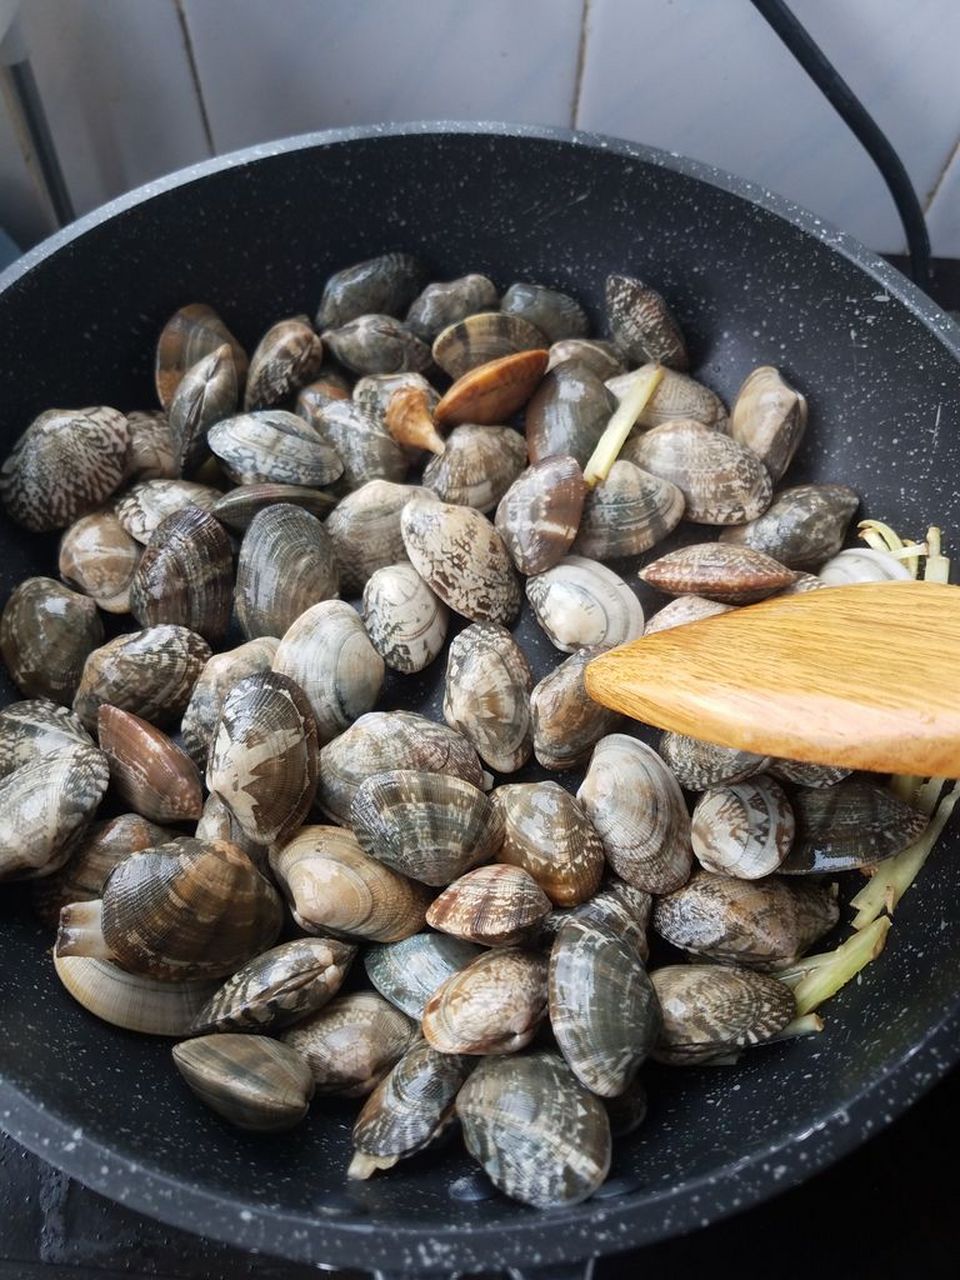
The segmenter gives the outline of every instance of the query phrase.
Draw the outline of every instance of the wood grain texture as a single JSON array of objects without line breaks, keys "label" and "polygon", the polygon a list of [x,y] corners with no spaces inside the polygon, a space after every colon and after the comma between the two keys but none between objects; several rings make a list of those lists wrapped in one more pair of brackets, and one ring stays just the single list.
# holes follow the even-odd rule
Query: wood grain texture
[{"label": "wood grain texture", "polygon": [[742,750],[852,768],[960,778],[960,587],[920,582],[863,583],[777,599],[651,635],[599,656],[586,669],[586,688],[592,699],[650,724]]}]

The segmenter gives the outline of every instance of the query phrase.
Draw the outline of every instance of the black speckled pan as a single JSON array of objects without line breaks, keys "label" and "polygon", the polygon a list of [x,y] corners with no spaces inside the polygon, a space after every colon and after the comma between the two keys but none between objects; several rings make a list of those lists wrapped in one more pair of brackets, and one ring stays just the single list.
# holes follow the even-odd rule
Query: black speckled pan
[{"label": "black speckled pan", "polygon": [[[157,330],[176,306],[210,301],[248,346],[274,318],[315,308],[325,276],[346,263],[389,249],[406,248],[426,258],[435,280],[478,269],[505,286],[514,279],[538,280],[573,292],[598,316],[604,278],[611,269],[637,273],[666,293],[688,335],[698,372],[727,399],[752,365],[774,362],[810,396],[811,428],[790,477],[850,482],[865,496],[865,510],[915,532],[933,518],[951,532],[960,528],[960,332],[940,310],[874,255],[803,211],[747,183],[667,154],[595,137],[513,127],[425,126],[326,133],[249,150],[175,175],[116,201],[39,247],[0,279],[0,423],[6,446],[42,408],[107,402],[126,409],[153,405],[151,362]],[[497,1197],[476,1199],[471,1165],[455,1144],[362,1185],[345,1183],[351,1111],[316,1106],[307,1124],[289,1137],[265,1139],[234,1133],[192,1099],[169,1064],[169,1044],[133,1037],[96,1022],[61,992],[46,953],[50,940],[34,923],[19,888],[3,886],[0,928],[0,1124],[34,1151],[105,1194],[176,1225],[293,1259],[366,1269],[446,1271],[548,1268],[694,1229],[813,1174],[888,1122],[960,1057],[960,838],[951,830],[900,909],[883,959],[830,1004],[824,1035],[753,1051],[738,1068],[657,1073],[648,1124],[618,1148],[611,1182],[591,1203],[542,1214]],[[23,575],[52,571],[56,540],[32,538],[6,523],[2,527],[4,596]],[[393,702],[437,710],[437,676],[431,675]]]}]

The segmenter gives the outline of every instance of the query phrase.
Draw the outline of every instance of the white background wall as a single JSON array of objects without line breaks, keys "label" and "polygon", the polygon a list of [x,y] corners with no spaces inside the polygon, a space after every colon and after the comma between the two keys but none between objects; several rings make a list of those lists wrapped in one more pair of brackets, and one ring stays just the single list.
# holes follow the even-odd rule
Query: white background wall
[{"label": "white background wall", "polygon": [[[498,119],[571,125],[639,140],[711,161],[793,197],[882,251],[903,250],[902,234],[892,205],[869,160],[747,0],[24,0],[24,22],[35,69],[76,206],[81,212],[136,184],[213,153],[302,131],[350,123],[431,118]],[[793,0],[793,7],[898,147],[924,202],[936,254],[960,256],[960,0]],[[50,229],[14,134],[0,108],[0,219],[26,245]]]}]

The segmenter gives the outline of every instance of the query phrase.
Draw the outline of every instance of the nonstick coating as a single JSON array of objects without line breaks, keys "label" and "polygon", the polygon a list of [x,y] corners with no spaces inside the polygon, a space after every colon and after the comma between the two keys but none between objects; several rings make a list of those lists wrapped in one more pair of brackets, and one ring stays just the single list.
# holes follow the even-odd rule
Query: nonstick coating
[{"label": "nonstick coating", "polygon": [[[776,363],[809,395],[811,427],[790,479],[840,480],[864,494],[864,510],[917,534],[933,519],[950,531],[960,526],[958,330],[925,297],[858,244],[770,194],[688,161],[612,140],[512,127],[432,125],[318,135],[248,151],[175,176],[113,203],[42,246],[0,281],[0,417],[5,449],[38,411],[53,405],[113,404],[128,409],[152,406],[151,361],[158,328],[176,307],[195,300],[213,303],[247,346],[277,317],[315,310],[325,276],[353,260],[401,247],[424,256],[434,280],[482,270],[504,287],[515,279],[542,281],[577,294],[598,321],[604,276],[612,270],[636,273],[665,292],[687,333],[698,372],[729,401],[752,365]],[[610,1194],[573,1209],[540,1214],[499,1197],[472,1202],[452,1196],[472,1167],[456,1145],[361,1185],[344,1182],[351,1111],[317,1104],[307,1124],[286,1138],[266,1139],[232,1131],[192,1099],[171,1067],[168,1043],[129,1035],[94,1020],[60,991],[47,953],[51,939],[33,922],[20,887],[4,886],[0,940],[0,1123],[36,1152],[108,1195],[179,1226],[295,1259],[368,1268],[453,1270],[540,1266],[620,1249],[702,1225],[799,1181],[884,1125],[960,1056],[960,922],[956,831],[950,831],[899,910],[883,959],[829,1005],[823,1036],[756,1050],[736,1068],[652,1074],[650,1118],[640,1133],[618,1147]],[[54,572],[55,541],[2,525],[3,597],[26,574]],[[391,698],[437,712],[437,672]]]}]

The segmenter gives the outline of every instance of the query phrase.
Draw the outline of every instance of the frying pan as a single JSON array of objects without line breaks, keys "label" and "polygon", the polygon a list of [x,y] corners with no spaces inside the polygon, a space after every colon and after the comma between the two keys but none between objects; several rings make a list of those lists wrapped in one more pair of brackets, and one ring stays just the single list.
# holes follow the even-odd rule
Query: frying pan
[{"label": "frying pan", "polygon": [[[434,280],[482,270],[503,286],[515,279],[543,281],[579,296],[600,325],[603,278],[613,269],[637,274],[665,292],[687,333],[698,373],[728,401],[751,366],[773,362],[810,397],[811,425],[790,480],[845,480],[864,494],[864,510],[908,531],[959,524],[960,330],[919,291],[863,247],[802,210],[750,184],[684,159],[601,137],[535,128],[429,124],[319,133],[217,159],[126,195],[40,246],[0,279],[0,424],[5,448],[44,407],[108,402],[125,409],[152,406],[151,361],[158,328],[175,308],[191,301],[210,301],[249,347],[274,318],[315,309],[325,276],[349,262],[394,248],[422,255]],[[47,952],[51,941],[32,919],[22,888],[5,885],[0,906],[0,1123],[29,1148],[93,1188],[169,1223],[291,1259],[387,1272],[555,1268],[695,1228],[769,1196],[822,1168],[892,1119],[960,1057],[960,911],[956,910],[958,834],[948,830],[917,886],[903,899],[884,957],[830,1004],[824,1035],[755,1050],[735,1069],[651,1071],[649,1122],[617,1148],[611,1181],[584,1205],[541,1214],[489,1193],[456,1143],[361,1185],[344,1181],[352,1109],[318,1104],[302,1129],[274,1139],[233,1132],[192,1099],[170,1066],[168,1043],[129,1035],[95,1021],[60,991]],[[20,578],[53,569],[56,542],[1,525],[3,597]],[[387,689],[386,703],[438,714],[442,659],[433,671]],[[525,617],[519,632],[540,676],[549,654]]]}]

